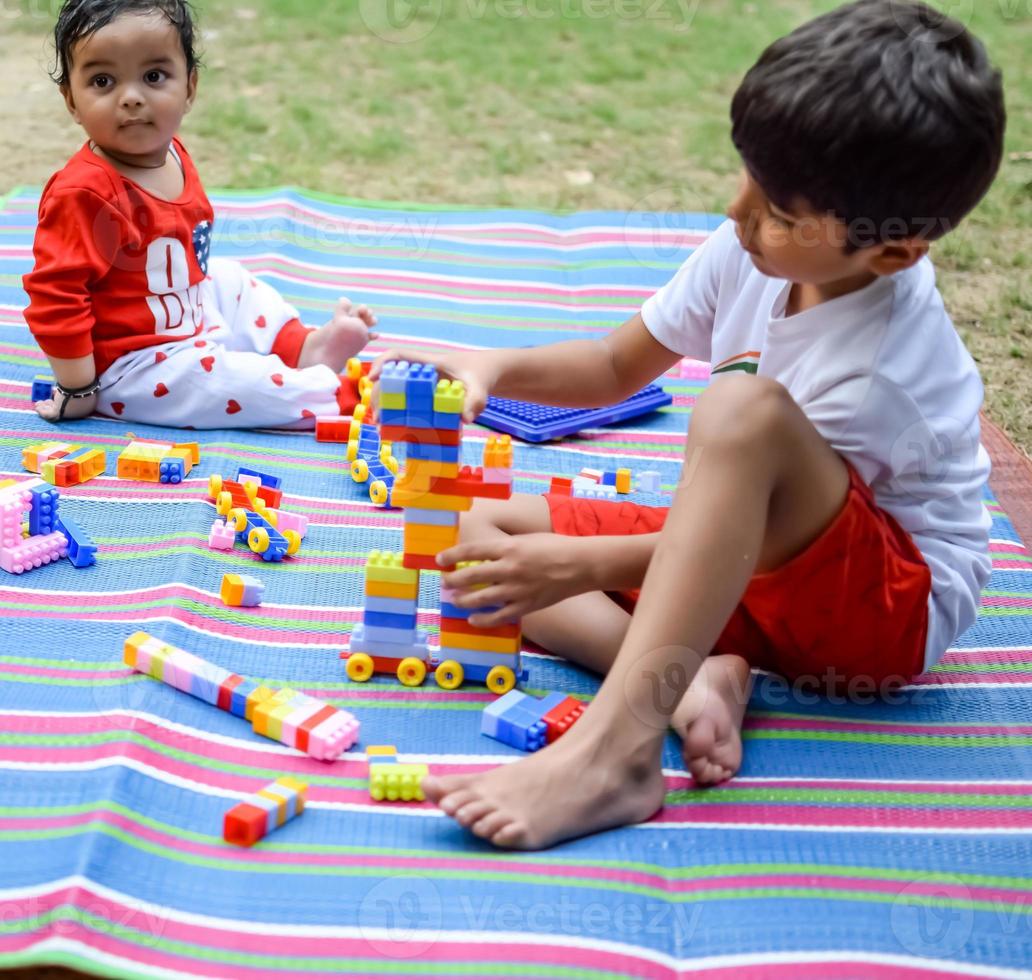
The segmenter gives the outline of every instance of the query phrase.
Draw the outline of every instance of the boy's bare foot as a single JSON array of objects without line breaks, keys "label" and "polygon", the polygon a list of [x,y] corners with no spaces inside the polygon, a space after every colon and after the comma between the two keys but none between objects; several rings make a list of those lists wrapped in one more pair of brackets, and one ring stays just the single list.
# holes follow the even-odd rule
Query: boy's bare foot
[{"label": "boy's bare foot", "polygon": [[298,363],[299,368],[305,368],[324,363],[336,372],[342,371],[348,359],[357,355],[376,334],[372,330],[378,320],[365,305],[354,306],[345,296],[338,300],[332,318],[322,327],[310,333],[303,344]]},{"label": "boy's bare foot", "polygon": [[671,719],[671,725],[682,739],[684,763],[698,785],[710,785],[730,779],[739,769],[742,761],[742,744],[740,731],[751,687],[750,665],[737,655],[714,655],[706,659]]},{"label": "boy's bare foot", "polygon": [[502,848],[542,849],[562,840],[646,820],[661,807],[666,792],[660,765],[661,736],[649,738],[633,748],[620,732],[599,731],[597,723],[592,727],[589,711],[579,725],[557,742],[516,763],[471,776],[426,777],[422,785],[427,798],[475,834]]}]

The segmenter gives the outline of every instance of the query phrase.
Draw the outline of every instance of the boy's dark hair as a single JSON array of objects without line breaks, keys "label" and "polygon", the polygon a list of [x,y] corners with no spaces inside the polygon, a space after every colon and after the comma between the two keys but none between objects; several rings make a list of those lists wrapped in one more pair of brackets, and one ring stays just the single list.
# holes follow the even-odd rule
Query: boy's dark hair
[{"label": "boy's dark hair", "polygon": [[897,0],[858,0],[813,20],[769,46],[743,80],[732,101],[732,138],[751,175],[777,207],[791,211],[802,202],[820,213],[832,212],[849,226],[847,250],[910,237],[932,240],[950,231],[975,207],[992,183],[1001,162],[1006,119],[1001,73],[991,65],[983,45],[961,24],[920,3]]},{"label": "boy's dark hair", "polygon": [[68,85],[71,68],[71,50],[76,43],[108,25],[120,15],[161,13],[178,32],[186,60],[188,73],[200,64],[194,49],[195,35],[193,13],[189,0],[66,0],[59,13],[54,32],[57,61],[52,77],[61,86]]}]

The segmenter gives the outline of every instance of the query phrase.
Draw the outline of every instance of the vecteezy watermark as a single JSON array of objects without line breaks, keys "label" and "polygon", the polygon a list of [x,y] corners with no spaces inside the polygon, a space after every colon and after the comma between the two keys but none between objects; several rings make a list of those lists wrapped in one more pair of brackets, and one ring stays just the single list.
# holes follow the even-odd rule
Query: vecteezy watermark
[{"label": "vecteezy watermark", "polygon": [[903,948],[912,955],[945,957],[957,954],[972,935],[974,913],[970,906],[971,893],[962,880],[948,876],[937,876],[933,878],[919,878],[912,881],[901,891],[893,903],[890,918],[893,933]]},{"label": "vecteezy watermark", "polygon": [[79,940],[87,933],[95,934],[99,931],[118,933],[131,933],[133,944],[151,948],[161,942],[171,920],[172,912],[157,905],[136,903],[127,895],[124,903],[78,890],[73,905],[63,896],[34,895],[14,900],[0,901],[0,932],[5,931],[5,927],[29,928],[30,924],[38,928],[45,925],[47,936]]},{"label": "vecteezy watermark", "polygon": [[668,268],[682,261],[726,219],[721,215],[708,213],[702,198],[689,188],[677,187],[655,189],[636,202],[625,215],[623,226],[623,243],[634,259],[642,265]]},{"label": "vecteezy watermark", "polygon": [[431,880],[415,875],[399,874],[381,880],[366,893],[358,907],[358,924],[364,938],[374,950],[384,957],[395,959],[411,959],[425,954],[439,939],[442,926],[443,906],[440,892]]},{"label": "vecteezy watermark", "polygon": [[[913,40],[936,44],[958,37],[970,25],[974,11],[974,0],[949,0],[935,4],[916,4],[909,0],[890,0],[890,7],[897,25]],[[1001,6],[1009,0],[1000,0]]]},{"label": "vecteezy watermark", "polygon": [[373,34],[390,43],[406,44],[424,40],[434,31],[446,13],[452,18],[468,21],[481,20],[489,16],[504,20],[573,22],[578,20],[651,21],[668,25],[676,31],[686,31],[693,21],[702,0],[360,0],[359,10],[362,21]]}]

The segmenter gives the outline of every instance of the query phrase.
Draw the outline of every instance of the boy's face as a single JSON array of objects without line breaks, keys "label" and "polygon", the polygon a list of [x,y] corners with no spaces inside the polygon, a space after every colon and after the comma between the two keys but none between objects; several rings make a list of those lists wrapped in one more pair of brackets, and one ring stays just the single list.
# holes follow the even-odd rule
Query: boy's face
[{"label": "boy's face", "polygon": [[906,242],[882,244],[847,253],[847,224],[833,215],[813,212],[802,201],[790,212],[781,209],[770,200],[748,171],[744,169],[738,193],[727,209],[727,215],[735,221],[738,238],[759,271],[769,276],[818,287],[894,273],[913,264],[927,251],[927,244]]},{"label": "boy's face", "polygon": [[71,66],[68,85],[62,89],[69,111],[99,148],[129,165],[156,166],[164,162],[169,144],[193,102],[196,89],[196,71],[189,73],[178,32],[162,14],[156,13],[121,15],[109,24],[73,45],[70,54]]}]

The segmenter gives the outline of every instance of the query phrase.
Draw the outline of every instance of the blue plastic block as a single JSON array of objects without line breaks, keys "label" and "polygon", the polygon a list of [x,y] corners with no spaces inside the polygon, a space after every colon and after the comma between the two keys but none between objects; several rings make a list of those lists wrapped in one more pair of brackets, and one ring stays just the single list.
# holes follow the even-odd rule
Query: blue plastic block
[{"label": "blue plastic block", "polygon": [[33,380],[30,399],[33,403],[50,399],[52,394],[53,387],[55,382],[53,377],[42,375],[37,375]]},{"label": "blue plastic block", "polygon": [[362,623],[363,630],[362,635],[369,643],[383,643],[398,646],[407,646],[419,642],[419,632],[414,626],[407,628],[400,628],[384,627],[373,624]]},{"label": "blue plastic block", "polygon": [[366,634],[372,638],[376,636],[373,628],[380,629],[403,631],[410,631],[416,628],[416,621],[417,615],[415,609],[407,613],[397,614],[370,610],[367,606],[362,619],[366,629]]},{"label": "blue plastic block", "polygon": [[435,445],[410,443],[407,450],[407,458],[436,461],[448,463],[458,463],[460,459],[460,446]]},{"label": "blue plastic block", "polygon": [[460,647],[447,647],[441,646],[435,655],[442,661],[453,660],[463,665],[463,667],[478,666],[487,669],[497,666],[506,666],[515,670],[514,665],[518,659],[516,654],[477,650]]},{"label": "blue plastic block", "polygon": [[183,459],[177,458],[163,459],[159,464],[159,479],[161,483],[180,484],[185,476],[185,464]]},{"label": "blue plastic block", "polygon": [[441,602],[439,608],[441,617],[467,620],[472,614],[488,614],[499,610],[502,606],[486,606],[474,608],[462,608],[447,602]]},{"label": "blue plastic block", "polygon": [[350,640],[349,649],[355,652],[364,652],[375,657],[381,657],[403,659],[410,656],[423,660],[429,660],[429,640],[421,634],[413,643],[394,643],[367,637],[363,624],[357,624],[353,630]]},{"label": "blue plastic block", "polygon": [[434,428],[434,412],[423,412],[417,415],[412,413],[409,409],[387,409],[381,407],[379,411],[379,420],[382,425],[391,425],[404,426],[409,428],[428,429]]},{"label": "blue plastic block", "polygon": [[437,373],[436,368],[428,364],[413,364],[409,366],[408,378],[405,386],[406,412],[416,417],[424,417],[432,420],[434,413],[434,398],[437,382]]},{"label": "blue plastic block", "polygon": [[400,599],[367,595],[364,599],[364,608],[366,613],[373,612],[416,616],[418,611],[418,601],[413,599]]},{"label": "blue plastic block", "polygon": [[232,691],[230,708],[230,712],[234,715],[242,718],[246,716],[246,705],[247,699],[252,692],[258,688],[258,683],[252,680],[246,678]]},{"label": "blue plastic block", "polygon": [[537,710],[538,701],[514,689],[501,697],[484,711],[481,722],[481,733],[524,751],[533,752],[544,746],[547,736],[547,726],[541,719],[544,713]]},{"label": "blue plastic block", "polygon": [[515,400],[492,397],[488,399],[487,406],[475,422],[500,431],[509,433],[530,442],[540,442],[558,438],[586,429],[628,420],[672,404],[672,396],[656,385],[649,385],[623,402],[600,409],[580,409],[560,408]]},{"label": "blue plastic block", "polygon": [[601,484],[616,487],[616,479],[617,475],[615,471],[605,471],[602,475]]},{"label": "blue plastic block", "polygon": [[278,561],[282,560],[289,545],[285,537],[281,534],[266,520],[255,512],[245,511],[247,524],[244,530],[237,533],[237,540],[246,542],[251,530],[255,528],[263,528],[268,532],[269,544],[265,552],[260,555],[266,561]]},{"label": "blue plastic block", "polygon": [[406,523],[447,527],[453,527],[459,525],[459,514],[454,512],[422,509],[409,507],[405,511],[405,517]]},{"label": "blue plastic block", "polygon": [[403,361],[390,361],[383,365],[379,381],[381,393],[405,393],[409,374],[409,362]]},{"label": "blue plastic block", "polygon": [[52,533],[55,529],[55,524],[59,507],[60,492],[55,488],[48,485],[32,487],[31,494],[32,498],[29,515],[29,527],[30,535],[44,535]]},{"label": "blue plastic block", "polygon": [[274,489],[280,488],[281,482],[281,478],[272,476],[266,473],[243,467],[238,467],[236,482],[242,482],[247,478],[254,478],[258,480],[261,485]]},{"label": "blue plastic block", "polygon": [[462,417],[461,413],[455,413],[433,412],[433,427],[453,431],[462,429]]},{"label": "blue plastic block", "polygon": [[79,568],[86,567],[95,563],[97,547],[89,536],[81,528],[76,522],[62,515],[56,521],[55,528],[63,533],[68,540],[68,557],[74,567]]},{"label": "blue plastic block", "polygon": [[381,462],[377,459],[372,459],[367,461],[368,470],[369,472],[368,481],[380,480],[392,487],[396,476]]},{"label": "blue plastic block", "polygon": [[[478,683],[482,684],[486,683],[487,677],[492,667],[467,664],[463,664],[466,683]],[[509,664],[514,673],[517,683],[524,683],[528,677],[528,671],[521,666],[517,665]]]}]

